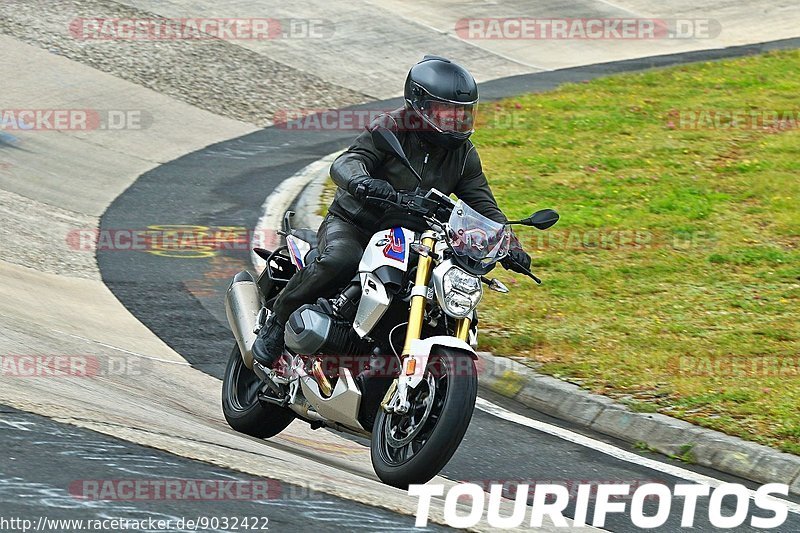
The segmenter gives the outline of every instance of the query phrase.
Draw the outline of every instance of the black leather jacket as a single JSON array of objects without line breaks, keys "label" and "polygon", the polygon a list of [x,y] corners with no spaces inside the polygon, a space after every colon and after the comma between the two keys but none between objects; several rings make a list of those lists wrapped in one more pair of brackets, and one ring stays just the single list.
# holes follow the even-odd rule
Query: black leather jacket
[{"label": "black leather jacket", "polygon": [[[448,195],[454,194],[478,212],[495,221],[505,223],[507,219],[498,206],[483,172],[479,155],[470,140],[453,151],[429,144],[410,128],[399,127],[398,124],[405,124],[406,110],[401,108],[375,120],[370,126],[370,130],[379,125],[389,128],[396,134],[410,162],[423,179],[419,186],[425,189],[435,188]],[[413,190],[418,186],[417,178],[396,159],[379,151],[373,144],[370,131],[366,130],[359,135],[351,146],[333,162],[330,171],[332,179],[338,186],[335,198],[328,211],[353,223],[369,234],[396,225],[401,225],[419,232],[427,228],[420,223],[412,223],[407,215],[394,209],[365,204],[347,192],[349,181],[366,176],[386,180],[398,191]]]}]

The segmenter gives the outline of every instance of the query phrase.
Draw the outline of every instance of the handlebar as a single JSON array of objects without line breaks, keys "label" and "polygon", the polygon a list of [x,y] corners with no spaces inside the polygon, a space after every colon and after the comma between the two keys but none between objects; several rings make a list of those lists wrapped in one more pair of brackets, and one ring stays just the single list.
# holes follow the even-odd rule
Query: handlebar
[{"label": "handlebar", "polygon": [[415,191],[409,192],[396,192],[396,196],[394,200],[371,196],[363,195],[364,201],[382,203],[391,205],[407,212],[410,214],[434,219],[441,223],[448,219],[455,204],[449,197],[437,192],[431,190],[417,189]]},{"label": "handlebar", "polygon": [[[419,188],[411,192],[397,192],[394,200],[360,194],[364,201],[380,203],[391,205],[405,211],[410,214],[420,216],[430,220],[434,220],[441,225],[448,219],[455,204],[449,197],[437,191],[420,189]],[[542,280],[510,257],[507,259],[518,267],[517,271],[529,277],[538,284],[542,284]]]}]

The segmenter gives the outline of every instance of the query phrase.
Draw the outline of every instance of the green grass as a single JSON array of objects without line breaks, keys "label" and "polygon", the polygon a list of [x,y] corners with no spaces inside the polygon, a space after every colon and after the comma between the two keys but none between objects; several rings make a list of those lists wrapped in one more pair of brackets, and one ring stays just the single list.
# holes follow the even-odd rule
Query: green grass
[{"label": "green grass", "polygon": [[[656,411],[800,455],[800,148],[800,132],[795,128],[682,128],[680,114],[699,110],[798,111],[800,52],[789,51],[722,62],[705,63],[610,77],[482,106],[474,140],[499,203],[511,219],[545,207],[557,208],[563,219],[547,233],[524,227],[516,231],[533,258],[533,271],[545,280],[542,287],[500,268],[492,273],[512,289],[509,295],[489,293],[482,304],[480,346],[502,354],[523,354],[539,363],[542,372],[580,381],[589,390],[622,399],[639,411]],[[729,361],[750,361],[730,371],[714,370]]]}]

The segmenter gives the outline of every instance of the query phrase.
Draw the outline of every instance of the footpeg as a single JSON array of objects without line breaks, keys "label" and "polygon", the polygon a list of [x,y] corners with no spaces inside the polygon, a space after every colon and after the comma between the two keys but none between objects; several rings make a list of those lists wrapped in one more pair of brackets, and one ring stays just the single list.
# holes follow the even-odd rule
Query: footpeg
[{"label": "footpeg", "polygon": [[276,384],[273,378],[276,374],[274,370],[263,366],[258,361],[254,360],[253,363],[253,370],[256,375],[262,382],[268,388],[277,395],[282,396],[284,394],[280,387]]}]

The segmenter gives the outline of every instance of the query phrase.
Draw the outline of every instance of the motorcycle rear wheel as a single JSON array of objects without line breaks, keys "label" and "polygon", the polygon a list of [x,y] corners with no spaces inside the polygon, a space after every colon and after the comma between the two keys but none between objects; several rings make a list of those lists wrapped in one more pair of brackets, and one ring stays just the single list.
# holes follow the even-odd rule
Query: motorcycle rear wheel
[{"label": "motorcycle rear wheel", "polygon": [[[410,393],[411,409],[404,415],[390,414],[379,408],[372,434],[371,449],[372,464],[379,478],[386,484],[405,489],[411,484],[421,484],[428,481],[440,472],[458,448],[469,425],[473,413],[477,392],[477,373],[474,361],[468,353],[443,348],[439,348],[430,355],[426,372],[426,380]],[[431,400],[431,387],[434,392]]]},{"label": "motorcycle rear wheel", "polygon": [[230,427],[238,432],[259,438],[270,438],[280,433],[294,420],[295,416],[291,410],[274,405],[262,402],[258,399],[257,395],[261,382],[254,372],[244,364],[238,344],[234,344],[224,374],[222,386],[222,407],[225,418]]}]

